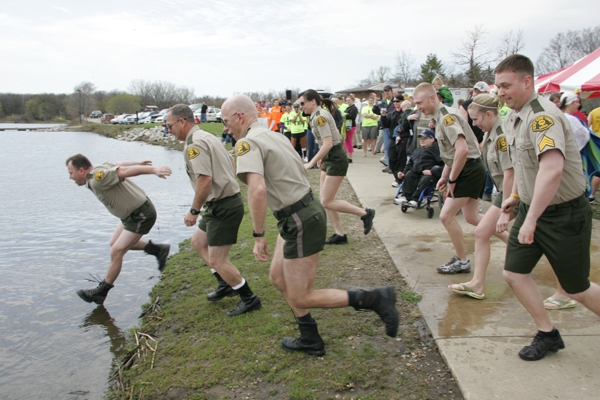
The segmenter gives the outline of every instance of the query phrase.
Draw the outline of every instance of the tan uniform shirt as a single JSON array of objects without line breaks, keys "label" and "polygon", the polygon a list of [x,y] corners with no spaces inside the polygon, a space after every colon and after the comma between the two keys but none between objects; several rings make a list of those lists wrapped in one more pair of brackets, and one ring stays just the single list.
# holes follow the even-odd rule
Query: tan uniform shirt
[{"label": "tan uniform shirt", "polygon": [[561,110],[548,100],[534,93],[517,115],[513,109],[506,117],[504,124],[509,152],[515,171],[515,176],[521,201],[530,206],[533,197],[536,177],[539,169],[539,155],[546,151],[556,149],[560,150],[565,159],[563,173],[560,185],[554,197],[549,205],[559,204],[577,198],[585,192],[586,186],[581,159],[576,142],[569,123]]},{"label": "tan uniform shirt", "polygon": [[481,155],[476,137],[465,119],[458,110],[444,105],[440,103],[434,114],[436,138],[439,144],[441,157],[445,164],[451,168],[453,164],[456,151],[454,145],[460,134],[464,137],[467,143],[469,151],[466,159],[478,159]]},{"label": "tan uniform shirt", "polygon": [[94,165],[86,177],[87,181],[86,185],[106,207],[110,213],[121,219],[125,219],[145,202],[147,197],[145,192],[134,183],[127,178],[121,179],[117,173],[118,165],[108,162],[98,165]]},{"label": "tan uniform shirt", "polygon": [[188,133],[186,140],[186,145],[184,151],[184,158],[188,175],[193,189],[196,190],[196,181],[200,175],[209,176],[213,179],[210,191],[206,201],[216,201],[226,197],[233,196],[241,191],[236,179],[233,163],[233,158],[225,148],[218,138],[213,135],[194,126]]},{"label": "tan uniform shirt", "polygon": [[267,205],[273,212],[293,204],[304,197],[310,190],[307,172],[300,158],[291,145],[289,140],[283,135],[268,130],[255,121],[239,140],[236,145],[237,161],[237,174],[241,181],[247,183],[246,173],[257,173],[264,177],[267,190]]},{"label": "tan uniform shirt", "polygon": [[332,137],[332,143],[334,146],[341,143],[340,135],[335,124],[335,121],[332,115],[326,110],[319,106],[311,113],[310,122],[311,130],[317,141],[320,147],[323,145],[323,138],[328,137]]},{"label": "tan uniform shirt", "polygon": [[481,144],[486,164],[487,169],[497,189],[501,192],[503,191],[504,170],[513,168],[509,153],[506,139],[506,135],[502,127],[502,119],[499,117],[490,131],[485,135]]}]

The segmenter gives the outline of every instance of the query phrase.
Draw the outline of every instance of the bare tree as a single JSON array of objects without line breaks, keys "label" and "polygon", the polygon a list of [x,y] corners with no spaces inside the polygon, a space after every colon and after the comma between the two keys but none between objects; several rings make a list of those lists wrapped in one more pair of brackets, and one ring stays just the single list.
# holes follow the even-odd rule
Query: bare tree
[{"label": "bare tree", "polygon": [[364,86],[373,84],[386,82],[391,79],[391,68],[387,66],[382,66],[370,71],[367,78],[363,79],[358,82],[358,86]]},{"label": "bare tree", "polygon": [[501,42],[497,50],[497,54],[496,61],[500,62],[510,55],[517,54],[522,50],[525,45],[523,34],[523,30],[519,29],[515,34],[512,30],[506,34],[502,37]]},{"label": "bare tree", "polygon": [[582,58],[591,53],[600,47],[600,25],[594,28],[590,28],[582,29],[578,36],[578,37],[574,44],[574,50],[578,58]]},{"label": "bare tree", "polygon": [[473,84],[483,79],[483,72],[489,65],[489,59],[491,51],[487,51],[483,50],[485,43],[484,38],[487,32],[482,25],[478,25],[471,31],[467,31],[467,40],[463,41],[457,52],[451,53],[457,65],[468,67],[465,73],[469,80],[469,84]]},{"label": "bare tree", "polygon": [[586,56],[600,47],[600,26],[584,29],[580,31],[570,31],[558,33],[555,37],[551,39],[548,47],[544,48],[543,52],[536,61],[536,73],[540,75],[556,71],[569,65],[581,58]]},{"label": "bare tree", "polygon": [[399,85],[405,87],[416,83],[418,72],[418,70],[415,64],[415,59],[409,51],[403,51],[399,53],[397,53],[396,59],[396,69],[395,78]]},{"label": "bare tree", "polygon": [[84,114],[89,114],[96,106],[96,101],[92,96],[96,90],[96,86],[90,82],[82,82],[75,86],[73,90],[74,99],[71,101],[76,104],[71,105],[71,107],[78,106],[75,108]]}]

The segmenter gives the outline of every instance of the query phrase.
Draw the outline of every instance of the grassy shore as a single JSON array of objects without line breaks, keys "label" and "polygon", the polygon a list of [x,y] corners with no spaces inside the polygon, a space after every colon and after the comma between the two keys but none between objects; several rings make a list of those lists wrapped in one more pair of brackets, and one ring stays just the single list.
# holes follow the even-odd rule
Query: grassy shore
[{"label": "grassy shore", "polygon": [[[128,333],[128,346],[131,350],[112,379],[110,399],[179,399],[394,399],[463,398],[426,329],[417,305],[421,297],[407,287],[375,231],[364,237],[361,222],[356,216],[342,215],[343,224],[347,228],[350,244],[343,246],[328,246],[321,254],[315,284],[315,288],[372,288],[384,285],[394,285],[398,295],[397,306],[401,316],[401,326],[397,339],[385,336],[383,324],[374,312],[355,312],[352,308],[312,311],[326,344],[327,356],[317,358],[298,353],[287,353],[279,347],[283,336],[298,336],[295,320],[282,296],[269,281],[269,264],[255,261],[252,252],[254,242],[248,205],[237,242],[231,249],[230,258],[261,299],[263,309],[229,319],[225,313],[234,307],[239,298],[227,298],[217,303],[206,302],[205,295],[216,288],[216,280],[186,240],[180,246],[180,251],[170,259],[160,281],[153,289],[139,326]],[[272,252],[277,234],[276,221],[269,212],[266,224],[266,235]],[[357,205],[358,200],[349,184],[345,181],[337,195]],[[319,172],[313,169],[309,175],[317,195]]]}]

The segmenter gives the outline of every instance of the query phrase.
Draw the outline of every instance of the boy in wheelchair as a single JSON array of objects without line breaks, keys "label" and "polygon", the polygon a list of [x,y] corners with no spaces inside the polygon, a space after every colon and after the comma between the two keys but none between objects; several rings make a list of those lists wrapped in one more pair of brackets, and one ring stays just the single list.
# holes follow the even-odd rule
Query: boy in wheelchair
[{"label": "boy in wheelchair", "polygon": [[398,178],[403,180],[400,195],[394,199],[394,204],[401,205],[406,204],[411,207],[417,208],[419,206],[418,201],[421,193],[426,187],[435,186],[441,176],[444,164],[440,156],[440,151],[435,138],[435,134],[432,130],[427,129],[419,133],[420,145],[412,154],[404,170],[398,173]]}]

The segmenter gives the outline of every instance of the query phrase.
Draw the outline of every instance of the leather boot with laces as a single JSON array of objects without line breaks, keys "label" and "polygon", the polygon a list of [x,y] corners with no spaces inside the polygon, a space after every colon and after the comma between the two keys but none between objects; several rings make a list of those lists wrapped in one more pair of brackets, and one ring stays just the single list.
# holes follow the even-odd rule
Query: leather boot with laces
[{"label": "leather boot with laces", "polygon": [[81,289],[76,292],[79,297],[83,300],[89,303],[93,302],[99,305],[102,305],[107,296],[109,290],[115,286],[110,284],[103,280],[99,284],[96,288],[90,289]]},{"label": "leather boot with laces", "polygon": [[324,343],[318,331],[317,323],[313,321],[312,323],[306,323],[298,322],[300,333],[300,338],[284,337],[281,343],[281,347],[288,352],[299,351],[304,351],[310,355],[319,357],[324,356],[326,352],[324,347]]},{"label": "leather boot with laces", "polygon": [[369,290],[358,290],[356,301],[357,305],[353,307],[357,310],[373,310],[378,314],[384,323],[386,328],[386,334],[391,337],[395,337],[397,335],[399,320],[399,315],[395,305],[396,301],[396,294],[393,286],[387,286]]},{"label": "leather boot with laces", "polygon": [[205,297],[209,301],[215,302],[227,297],[233,297],[237,295],[236,291],[228,284],[223,279],[219,274],[215,272],[214,275],[218,282],[218,286],[215,292],[210,293]]},{"label": "leather boot with laces", "polygon": [[255,310],[258,310],[262,308],[262,304],[258,296],[252,292],[252,291],[246,281],[243,286],[236,291],[235,292],[239,293],[241,299],[233,310],[227,312],[227,316],[231,317]]},{"label": "leather boot with laces", "polygon": [[148,254],[153,255],[157,258],[159,271],[162,272],[165,268],[169,253],[170,249],[170,244],[154,244],[150,240],[146,246],[145,245],[144,251]]}]

